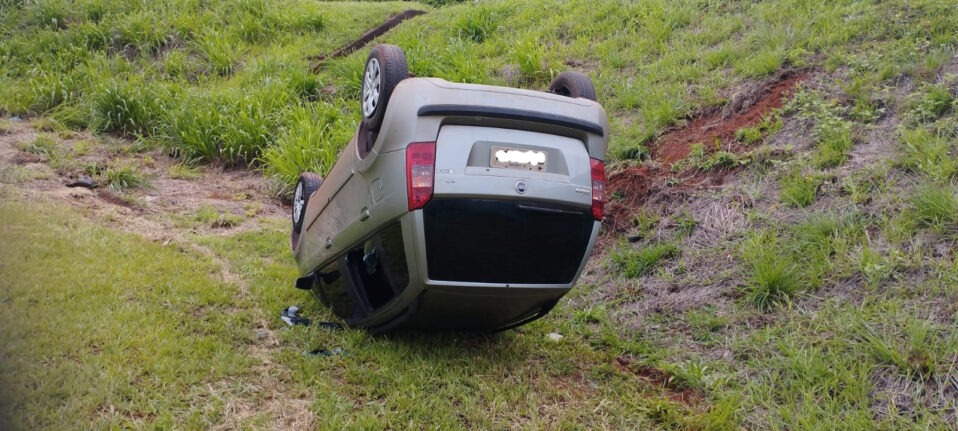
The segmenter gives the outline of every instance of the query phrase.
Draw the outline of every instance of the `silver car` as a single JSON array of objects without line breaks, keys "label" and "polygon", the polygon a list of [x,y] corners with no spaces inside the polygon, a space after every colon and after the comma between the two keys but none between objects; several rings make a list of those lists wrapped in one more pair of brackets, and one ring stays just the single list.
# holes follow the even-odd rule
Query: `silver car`
[{"label": "silver car", "polygon": [[591,253],[603,216],[608,120],[590,79],[576,72],[560,72],[546,92],[482,85],[452,83],[441,79],[409,77],[404,52],[394,45],[377,45],[367,59],[362,88],[362,120],[355,135],[324,180],[314,173],[302,173],[294,192],[291,245],[300,273],[296,286],[311,291],[350,325],[379,332],[401,327],[442,329],[501,330],[515,327],[544,316],[575,283]]}]

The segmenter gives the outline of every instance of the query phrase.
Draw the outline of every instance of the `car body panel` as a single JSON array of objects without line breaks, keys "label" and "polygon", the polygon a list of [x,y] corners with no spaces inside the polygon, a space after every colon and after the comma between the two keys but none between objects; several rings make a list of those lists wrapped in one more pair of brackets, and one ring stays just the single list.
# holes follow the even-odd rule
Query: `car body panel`
[{"label": "car body panel", "polygon": [[[591,219],[592,183],[590,158],[604,160],[608,142],[608,124],[604,110],[597,102],[534,91],[472,84],[457,84],[434,78],[408,78],[395,86],[378,135],[360,127],[318,190],[307,200],[304,229],[293,250],[300,273],[316,278],[315,292],[325,303],[343,301],[332,308],[351,325],[380,331],[398,326],[453,329],[502,329],[545,313],[577,280],[595,243],[601,223]],[[456,264],[456,256],[496,260],[494,247],[463,250],[458,244],[480,244],[486,234],[508,242],[510,233],[527,238],[500,264],[519,275],[526,255],[537,271],[550,271],[547,257],[557,241],[565,241],[561,227],[546,227],[552,219],[564,219],[575,229],[576,247],[564,262],[561,280],[544,277],[527,277],[551,282],[510,282],[503,276],[493,282],[458,279],[445,270],[445,279],[430,279],[428,245],[432,245],[432,256],[449,253],[451,260],[432,260]],[[412,142],[436,142],[436,154],[433,196],[426,208],[409,211],[406,184],[405,148]],[[547,164],[540,170],[493,166],[493,147],[546,153]],[[338,280],[357,280],[380,276],[369,289],[353,286],[355,292],[333,291]],[[397,287],[397,275],[379,260],[395,263],[400,248],[407,271],[399,277],[407,284]],[[466,211],[463,218],[475,220],[473,229],[456,227],[456,217],[443,211]],[[393,238],[401,231],[402,243],[382,252],[386,238]],[[444,249],[427,242],[427,235],[442,239]],[[374,142],[368,152],[361,151],[368,141]],[[428,235],[425,220],[434,220]],[[542,221],[525,225],[527,219]],[[470,274],[483,273],[472,267]],[[476,216],[484,210],[487,217]]]}]

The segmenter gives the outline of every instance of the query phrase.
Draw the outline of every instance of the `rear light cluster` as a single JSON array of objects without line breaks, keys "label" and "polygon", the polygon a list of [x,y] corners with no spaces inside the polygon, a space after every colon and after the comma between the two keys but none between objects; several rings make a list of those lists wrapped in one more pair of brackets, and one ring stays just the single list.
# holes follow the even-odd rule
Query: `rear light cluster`
[{"label": "rear light cluster", "polygon": [[598,159],[592,158],[591,163],[592,202],[592,213],[595,220],[602,221],[604,214],[604,205],[606,201],[605,192],[606,177],[604,167],[604,162]]},{"label": "rear light cluster", "polygon": [[406,151],[406,170],[408,205],[409,211],[423,208],[429,201],[433,194],[435,170],[435,158],[436,142],[417,142],[408,144]]},{"label": "rear light cluster", "polygon": [[[436,142],[415,142],[408,145],[406,151],[406,171],[408,206],[409,211],[423,208],[432,197],[434,188]],[[603,161],[593,158],[590,159],[591,171],[592,199],[592,214],[595,220],[602,221],[604,214],[606,176]]]}]

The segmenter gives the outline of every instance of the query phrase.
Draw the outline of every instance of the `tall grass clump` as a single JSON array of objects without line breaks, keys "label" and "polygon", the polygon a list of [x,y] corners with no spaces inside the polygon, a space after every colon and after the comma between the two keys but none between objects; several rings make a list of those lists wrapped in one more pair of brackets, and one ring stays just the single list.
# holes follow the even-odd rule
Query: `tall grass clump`
[{"label": "tall grass clump", "polygon": [[874,359],[881,363],[894,368],[903,376],[917,380],[926,380],[947,371],[945,369],[953,360],[953,353],[958,346],[958,339],[952,331],[935,323],[909,316],[906,322],[881,322],[877,323],[861,322],[856,331],[857,340]]},{"label": "tall grass clump", "polygon": [[117,24],[115,44],[124,49],[134,48],[140,55],[153,53],[173,39],[172,31],[157,13],[146,11],[139,11],[123,17]]},{"label": "tall grass clump", "polygon": [[920,123],[925,123],[933,121],[950,110],[955,106],[956,99],[951,89],[944,85],[937,85],[925,84],[920,88],[911,104],[909,113],[912,119]]},{"label": "tall grass clump", "polygon": [[206,59],[212,71],[222,76],[229,75],[233,73],[240,60],[244,50],[243,44],[234,34],[214,29],[208,29],[199,35],[193,43],[194,49]]},{"label": "tall grass clump", "polygon": [[[354,55],[343,58],[332,60],[327,64],[328,72],[334,79],[337,84],[337,90],[341,97],[355,100],[359,100],[361,93],[363,76],[366,58],[358,55]],[[431,74],[425,74],[420,70],[413,69],[415,62],[409,61],[409,65],[410,71],[415,71],[416,75],[427,76]],[[407,50],[407,58],[412,57],[411,53]]]},{"label": "tall grass clump", "polygon": [[838,122],[825,128],[821,128],[818,133],[818,140],[817,149],[814,157],[817,165],[821,168],[826,168],[840,166],[844,164],[848,158],[848,154],[854,144],[852,134],[851,123],[845,122]]},{"label": "tall grass clump", "polygon": [[218,159],[221,145],[219,141],[225,121],[221,108],[225,101],[222,97],[203,95],[189,95],[182,98],[179,103],[168,110],[165,135],[173,154],[192,163],[202,161],[210,162]]},{"label": "tall grass clump", "polygon": [[63,103],[77,99],[84,86],[82,75],[75,71],[65,73],[50,69],[46,66],[38,66],[31,70],[31,76],[23,80],[15,82],[4,92],[7,99],[0,101],[1,106],[5,111],[15,114],[28,114],[45,113]]},{"label": "tall grass clump", "polygon": [[771,232],[763,232],[754,235],[743,243],[742,255],[751,269],[749,278],[746,284],[746,291],[748,300],[761,310],[766,311],[782,305],[788,304],[803,288],[803,281],[796,261],[788,244]]},{"label": "tall grass clump", "polygon": [[261,152],[275,141],[275,135],[280,125],[284,123],[289,106],[293,99],[281,82],[251,90],[234,93],[226,108],[226,121],[221,138],[222,146],[219,156],[228,163],[247,162],[255,160]]},{"label": "tall grass clump", "polygon": [[484,4],[470,9],[460,14],[455,24],[457,35],[461,38],[467,39],[477,43],[481,43],[491,36],[498,26],[497,22],[498,18],[492,8]]},{"label": "tall grass clump", "polygon": [[324,175],[333,166],[341,150],[349,140],[354,127],[354,122],[350,120],[338,109],[329,105],[307,105],[295,108],[289,115],[289,124],[281,131],[275,145],[267,147],[260,158],[266,175],[274,179],[281,187],[279,192],[280,196],[288,196],[301,173],[307,171],[314,172]]},{"label": "tall grass clump", "polygon": [[924,128],[916,128],[902,131],[901,137],[904,154],[899,162],[900,166],[908,170],[922,175],[934,181],[948,181],[958,176],[958,153],[949,142],[949,137],[941,134],[932,132]]},{"label": "tall grass clump", "polygon": [[531,33],[527,33],[519,37],[514,43],[509,52],[510,60],[516,65],[522,81],[530,84],[544,81],[548,76],[548,71],[544,63],[545,55],[543,44],[535,34]]},{"label": "tall grass clump", "polygon": [[816,198],[820,187],[823,182],[823,178],[818,174],[805,174],[799,169],[794,169],[779,180],[779,184],[781,189],[780,196],[782,202],[793,207],[806,207],[812,204]]},{"label": "tall grass clump", "polygon": [[46,29],[63,29],[67,27],[67,18],[71,15],[66,2],[48,0],[46,1],[38,1],[24,2],[18,6],[24,7],[23,11],[25,24],[35,26]]},{"label": "tall grass clump", "polygon": [[103,178],[109,189],[115,192],[120,192],[124,190],[144,187],[150,185],[147,177],[137,171],[135,167],[127,165],[122,166],[112,166],[106,169],[103,173]]},{"label": "tall grass clump", "polygon": [[636,278],[649,274],[657,265],[662,259],[673,256],[677,251],[677,245],[670,243],[663,243],[661,244],[656,244],[636,250],[632,249],[622,250],[615,250],[612,255],[612,260],[614,265],[622,274],[625,278]]},{"label": "tall grass clump", "polygon": [[324,29],[327,24],[327,19],[318,4],[309,2],[311,3],[299,3],[295,9],[286,8],[282,9],[285,13],[274,17],[274,20],[280,23],[284,23],[284,29],[293,32],[303,34],[314,32],[318,32]]},{"label": "tall grass clump", "polygon": [[934,184],[927,184],[920,187],[911,198],[911,202],[917,221],[923,225],[931,227],[941,227],[945,225],[958,226],[958,195],[953,187]]},{"label": "tall grass clump", "polygon": [[238,91],[187,96],[168,111],[163,137],[173,153],[189,162],[216,162],[232,165],[252,162],[258,158],[264,149],[273,144],[277,131],[286,121],[287,114],[295,98],[280,81],[275,81],[262,87]]},{"label": "tall grass clump", "polygon": [[160,86],[146,84],[141,78],[133,77],[127,80],[113,80],[104,83],[94,90],[88,99],[91,106],[91,118],[90,125],[98,132],[118,132],[129,135],[137,134],[142,135],[152,134],[158,126],[163,110],[163,103],[168,97]]}]

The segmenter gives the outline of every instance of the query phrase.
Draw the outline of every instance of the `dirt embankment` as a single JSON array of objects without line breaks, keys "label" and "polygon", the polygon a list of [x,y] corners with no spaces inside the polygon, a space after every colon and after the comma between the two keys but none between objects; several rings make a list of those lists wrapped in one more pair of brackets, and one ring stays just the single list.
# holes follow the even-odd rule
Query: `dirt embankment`
[{"label": "dirt embankment", "polygon": [[322,68],[322,65],[325,60],[342,57],[362,48],[378,37],[384,34],[397,26],[404,21],[426,13],[425,11],[409,9],[390,17],[380,25],[366,32],[358,38],[348,43],[328,54],[324,54],[309,58],[315,61],[311,68],[315,72]]},{"label": "dirt embankment", "polygon": [[684,167],[673,170],[673,165],[689,157],[691,149],[697,143],[705,144],[706,151],[724,150],[738,155],[750,149],[736,140],[736,132],[743,128],[756,126],[776,109],[783,106],[797,85],[811,76],[810,70],[787,70],[779,73],[764,81],[742,87],[728,104],[720,109],[711,109],[692,116],[685,125],[671,130],[655,140],[651,147],[651,162],[629,167],[610,174],[607,186],[608,196],[614,197],[610,202],[605,223],[614,232],[626,231],[630,226],[630,219],[636,211],[648,204],[665,204],[692,191],[721,186],[727,177],[734,169],[724,168],[702,171],[694,167]]},{"label": "dirt embankment", "polygon": [[[135,233],[152,240],[164,242],[180,239],[187,232],[233,233],[257,228],[271,219],[285,218],[289,212],[272,194],[270,185],[259,172],[210,166],[187,167],[160,149],[142,150],[135,143],[106,136],[97,137],[85,132],[44,132],[36,130],[29,120],[13,120],[0,135],[0,185],[5,191],[19,196],[26,201],[49,200],[70,204],[96,219],[122,230]],[[143,185],[120,189],[108,187],[112,177],[116,181],[140,179]],[[94,187],[66,187],[82,176],[91,177]]]}]

